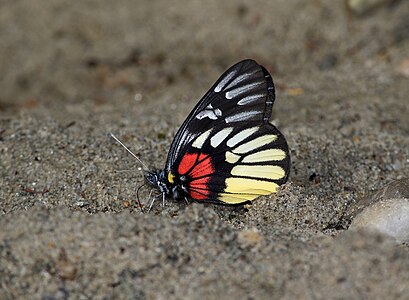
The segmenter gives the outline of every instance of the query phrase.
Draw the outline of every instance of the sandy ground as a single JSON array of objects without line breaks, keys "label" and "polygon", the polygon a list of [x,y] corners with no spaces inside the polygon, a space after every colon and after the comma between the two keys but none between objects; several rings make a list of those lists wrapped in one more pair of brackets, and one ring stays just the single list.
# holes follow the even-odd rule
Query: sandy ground
[{"label": "sandy ground", "polygon": [[[397,1],[378,8],[363,16],[355,16],[341,3],[329,1],[232,1],[227,3],[218,1],[176,1],[88,1],[4,1],[0,3],[0,168],[0,299],[7,299],[269,299],[273,298],[294,299],[407,299],[409,292],[409,253],[407,245],[395,245],[393,239],[374,232],[347,230],[354,213],[351,209],[357,202],[394,180],[409,178],[409,80],[404,61],[409,59],[409,1]],[[167,201],[166,206],[156,205],[150,213],[142,214],[136,206],[136,188],[144,182],[136,161],[107,135],[114,131],[148,166],[164,167],[168,148],[178,127],[198,100],[227,67],[244,58],[253,58],[270,70],[278,90],[272,119],[287,137],[293,161],[290,180],[277,194],[261,198],[251,205],[234,207]],[[141,202],[146,205],[150,189],[141,190]]]}]

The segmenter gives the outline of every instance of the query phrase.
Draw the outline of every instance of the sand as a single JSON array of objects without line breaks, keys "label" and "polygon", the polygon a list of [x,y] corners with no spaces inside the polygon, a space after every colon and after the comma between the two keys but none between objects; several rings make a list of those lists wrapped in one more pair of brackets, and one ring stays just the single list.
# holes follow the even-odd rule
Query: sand
[{"label": "sand", "polygon": [[[395,1],[359,16],[348,11],[343,3],[332,1],[243,1],[174,2],[160,1],[87,1],[74,3],[62,1],[17,1],[0,4],[1,69],[0,98],[0,299],[269,299],[273,298],[292,299],[406,299],[409,294],[409,248],[382,234],[365,230],[353,231],[348,229],[354,215],[350,207],[394,180],[409,178],[409,78],[405,74],[409,57],[409,1]],[[136,190],[144,181],[139,163],[108,136],[112,131],[150,167],[163,168],[171,141],[177,129],[200,98],[227,67],[244,58],[253,58],[270,70],[277,88],[272,120],[287,137],[293,163],[289,181],[277,194],[260,198],[251,205],[233,207],[168,200],[164,208],[158,201],[149,213],[142,213],[136,205]],[[141,202],[146,206],[151,189],[145,186],[140,193]]]}]

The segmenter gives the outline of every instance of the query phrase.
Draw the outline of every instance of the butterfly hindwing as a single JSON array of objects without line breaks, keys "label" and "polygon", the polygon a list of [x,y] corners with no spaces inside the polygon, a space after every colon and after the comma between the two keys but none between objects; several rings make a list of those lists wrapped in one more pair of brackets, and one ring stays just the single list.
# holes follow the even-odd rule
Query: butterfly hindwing
[{"label": "butterfly hindwing", "polygon": [[262,195],[267,195],[275,192],[277,187],[286,182],[288,175],[289,158],[287,145],[283,136],[273,125],[267,123],[260,126],[214,128],[204,142],[196,142],[203,139],[199,136],[194,140],[190,149],[177,164],[179,169],[172,171],[187,178],[186,186],[190,197],[196,200],[212,201],[233,204],[252,200]]},{"label": "butterfly hindwing", "polygon": [[194,200],[234,204],[253,200],[262,195],[267,195],[275,192],[278,186],[286,182],[289,172],[290,160],[288,148],[285,138],[276,127],[269,123],[273,104],[275,99],[275,91],[271,76],[266,69],[252,60],[245,60],[233,66],[225,72],[199,102],[186,119],[178,131],[172,143],[164,172],[170,185],[169,190],[179,190]]}]

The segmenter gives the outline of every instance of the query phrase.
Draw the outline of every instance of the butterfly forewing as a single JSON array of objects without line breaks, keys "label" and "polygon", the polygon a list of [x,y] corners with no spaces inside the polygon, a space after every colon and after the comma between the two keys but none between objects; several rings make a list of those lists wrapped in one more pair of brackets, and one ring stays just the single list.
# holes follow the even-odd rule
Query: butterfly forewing
[{"label": "butterfly forewing", "polygon": [[177,133],[169,151],[165,172],[173,183],[180,184],[180,188],[186,192],[190,198],[201,201],[212,201],[232,204],[250,201],[262,195],[267,195],[275,192],[278,186],[286,182],[289,173],[290,159],[287,144],[283,135],[272,125],[268,121],[271,115],[272,106],[275,98],[273,81],[267,70],[252,60],[245,60],[233,66],[225,72],[194,108]]},{"label": "butterfly forewing", "polygon": [[267,122],[271,115],[271,111],[274,100],[274,86],[270,75],[267,70],[252,60],[244,60],[229,68],[218,80],[199,102],[186,119],[176,134],[170,149],[167,160],[166,169],[170,170],[175,161],[181,154],[185,153],[191,141],[201,133],[218,126],[222,126],[228,124],[242,122],[255,122],[260,125],[263,122]]}]

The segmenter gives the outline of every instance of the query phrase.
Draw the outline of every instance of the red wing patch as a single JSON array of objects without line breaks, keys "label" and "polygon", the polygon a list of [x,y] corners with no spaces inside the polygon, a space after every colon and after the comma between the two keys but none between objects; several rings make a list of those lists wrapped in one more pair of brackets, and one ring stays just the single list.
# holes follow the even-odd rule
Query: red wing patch
[{"label": "red wing patch", "polygon": [[187,175],[190,180],[188,184],[189,192],[190,197],[197,200],[203,200],[208,198],[210,191],[208,188],[208,183],[211,177],[215,170],[209,155],[201,153],[186,153],[182,159],[178,168],[179,175]]},{"label": "red wing patch", "polygon": [[196,153],[186,153],[183,157],[180,163],[178,168],[178,172],[180,175],[184,175],[191,170],[195,163],[196,163],[198,156],[198,154]]},{"label": "red wing patch", "polygon": [[196,178],[206,176],[211,174],[214,172],[214,168],[211,162],[211,159],[209,155],[201,154],[200,153],[198,160],[198,162],[194,167],[189,173],[189,174],[192,178]]}]

